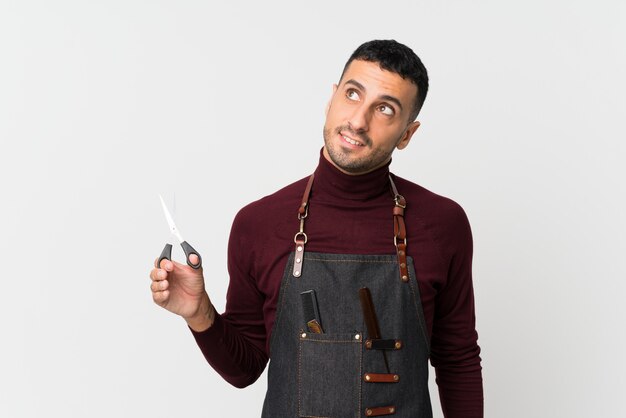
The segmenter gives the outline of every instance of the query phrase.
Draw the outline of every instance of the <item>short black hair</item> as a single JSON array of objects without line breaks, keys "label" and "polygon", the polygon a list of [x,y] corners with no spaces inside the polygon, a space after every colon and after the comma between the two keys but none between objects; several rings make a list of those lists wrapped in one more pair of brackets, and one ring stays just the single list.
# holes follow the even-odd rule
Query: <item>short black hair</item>
[{"label": "short black hair", "polygon": [[420,59],[411,48],[394,40],[372,40],[361,45],[353,52],[344,67],[341,78],[350,64],[353,60],[360,60],[378,63],[382,69],[398,74],[404,79],[408,79],[416,85],[417,89],[417,94],[410,120],[413,121],[417,116],[425,100],[428,89],[428,75],[425,67]]}]

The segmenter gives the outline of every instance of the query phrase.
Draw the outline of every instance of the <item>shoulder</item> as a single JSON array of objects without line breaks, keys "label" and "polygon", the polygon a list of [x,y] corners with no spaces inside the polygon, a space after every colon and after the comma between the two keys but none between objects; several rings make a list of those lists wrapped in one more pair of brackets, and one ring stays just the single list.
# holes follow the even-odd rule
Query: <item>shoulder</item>
[{"label": "shoulder", "polygon": [[464,247],[471,244],[472,239],[470,224],[466,213],[460,204],[452,199],[433,192],[418,184],[394,175],[394,180],[400,194],[404,196],[407,202],[406,217],[420,223],[422,227],[428,230],[434,240],[439,243],[445,253],[455,252]]},{"label": "shoulder", "polygon": [[[265,227],[270,228],[276,227],[276,222],[286,219],[295,218],[305,188],[309,177],[307,176],[282,188],[271,194],[263,197],[244,206],[236,215],[233,224],[233,228],[241,232],[257,232]],[[252,227],[253,231],[249,231]]]},{"label": "shoulder", "polygon": [[456,223],[467,219],[465,212],[459,203],[448,197],[443,196],[433,192],[418,184],[394,175],[393,177],[399,192],[406,198],[408,206],[415,209],[422,214],[438,215],[437,217],[443,221]]}]

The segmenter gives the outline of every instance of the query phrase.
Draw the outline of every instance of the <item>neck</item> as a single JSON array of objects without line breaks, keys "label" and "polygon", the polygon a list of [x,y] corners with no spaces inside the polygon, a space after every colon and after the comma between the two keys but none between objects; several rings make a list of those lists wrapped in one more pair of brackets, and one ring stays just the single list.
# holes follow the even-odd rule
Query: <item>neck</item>
[{"label": "neck", "polygon": [[327,151],[326,147],[322,147],[322,154],[324,158],[338,170],[343,173],[347,175],[354,176],[366,174],[375,171],[381,167],[388,166],[391,160],[391,157],[387,160],[378,166],[371,169],[367,171],[356,173],[350,172],[343,169],[334,162]]},{"label": "neck", "polygon": [[390,193],[389,184],[389,170],[390,160],[383,165],[369,172],[360,174],[347,173],[336,166],[326,154],[324,148],[320,153],[319,164],[315,172],[314,193],[320,193],[342,199],[355,200],[368,200],[379,196],[385,193]]}]

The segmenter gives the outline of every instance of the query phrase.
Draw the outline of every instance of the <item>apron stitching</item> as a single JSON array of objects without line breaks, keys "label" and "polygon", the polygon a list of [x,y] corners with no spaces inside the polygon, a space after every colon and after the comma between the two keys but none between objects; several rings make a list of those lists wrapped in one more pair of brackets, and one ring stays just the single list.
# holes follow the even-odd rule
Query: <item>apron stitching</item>
[{"label": "apron stitching", "polygon": [[[425,342],[428,354],[430,357],[430,343],[427,338],[423,323],[423,318],[419,315],[420,309],[419,310],[421,304],[417,304],[417,297],[414,286],[413,282],[409,280],[413,302],[415,306],[417,318],[418,319],[419,327]],[[413,269],[414,275],[416,275],[414,267]],[[415,282],[417,282],[417,278],[415,276]],[[421,311],[423,312],[423,308]]]},{"label": "apron stitching", "polygon": [[302,416],[300,412],[301,408],[301,385],[302,387],[301,380],[301,373],[302,345],[302,341],[301,339],[298,345],[298,398],[298,417]]},{"label": "apron stitching", "polygon": [[305,260],[310,261],[336,262],[346,262],[367,263],[371,263],[390,264],[394,264],[398,262],[395,260],[389,261],[377,260],[373,260],[367,261],[369,260],[347,259],[331,260],[327,259],[317,258],[311,258],[305,257]]},{"label": "apron stitching", "polygon": [[359,418],[361,414],[362,398],[362,384],[361,377],[363,373],[363,348],[362,343],[359,352],[359,374],[358,378],[359,380],[358,385],[359,389],[358,408],[356,412],[356,418]]}]

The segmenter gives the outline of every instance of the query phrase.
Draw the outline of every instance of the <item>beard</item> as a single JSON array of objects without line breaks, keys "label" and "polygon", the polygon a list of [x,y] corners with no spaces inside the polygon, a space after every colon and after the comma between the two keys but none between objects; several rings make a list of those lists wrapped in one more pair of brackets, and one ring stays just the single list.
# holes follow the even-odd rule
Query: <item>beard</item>
[{"label": "beard", "polygon": [[[354,130],[347,126],[340,126],[333,130],[329,128],[324,127],[323,132],[325,147],[333,163],[342,170],[351,174],[364,174],[372,171],[382,166],[389,161],[393,152],[395,145],[388,150],[381,148],[373,148],[371,139],[365,134],[357,134]],[[337,144],[335,138],[342,131],[349,132],[352,137],[360,141],[365,149],[369,149],[370,152],[362,156],[356,156],[354,152]],[[399,142],[400,138],[393,143],[396,144]]]}]

